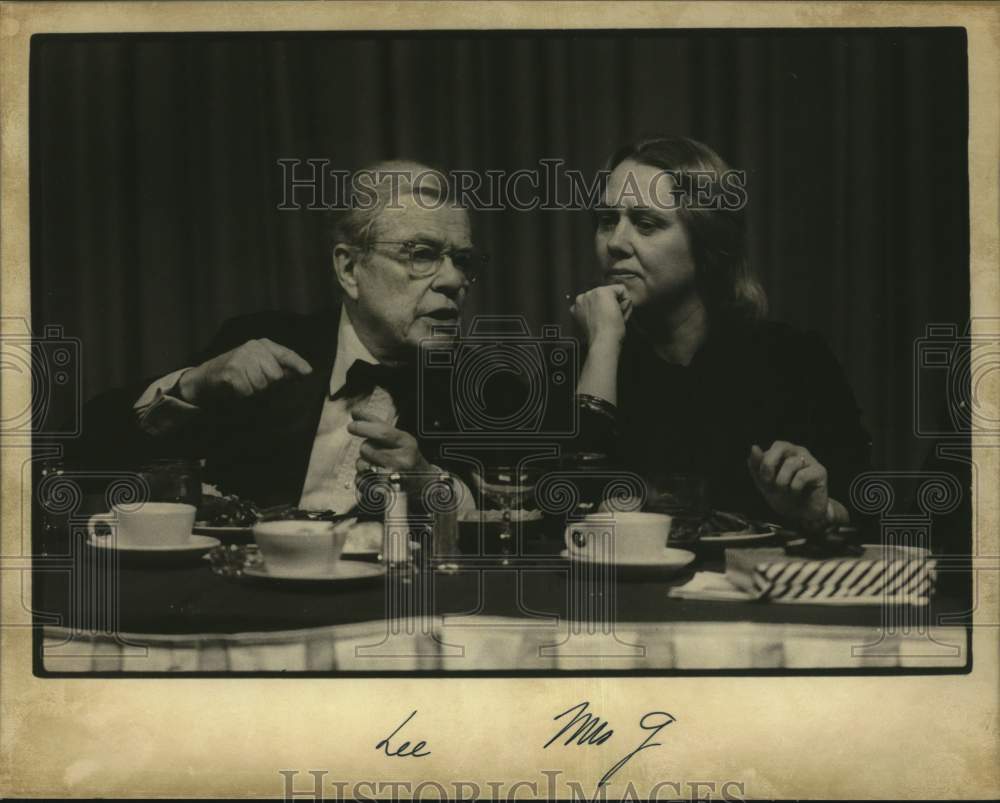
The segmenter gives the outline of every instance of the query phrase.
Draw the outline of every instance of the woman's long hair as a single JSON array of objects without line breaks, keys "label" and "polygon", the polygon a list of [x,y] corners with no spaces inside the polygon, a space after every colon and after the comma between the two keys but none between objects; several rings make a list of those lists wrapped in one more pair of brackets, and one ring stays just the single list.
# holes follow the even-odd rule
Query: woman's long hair
[{"label": "woman's long hair", "polygon": [[[710,316],[717,320],[759,320],[767,313],[766,293],[750,266],[746,248],[744,203],[734,204],[739,188],[730,181],[733,172],[717,153],[704,144],[689,138],[675,136],[649,138],[621,147],[611,156],[606,165],[609,172],[628,160],[669,172],[681,197],[677,215],[685,227],[694,259],[697,285]],[[741,195],[745,201],[745,185]]]}]

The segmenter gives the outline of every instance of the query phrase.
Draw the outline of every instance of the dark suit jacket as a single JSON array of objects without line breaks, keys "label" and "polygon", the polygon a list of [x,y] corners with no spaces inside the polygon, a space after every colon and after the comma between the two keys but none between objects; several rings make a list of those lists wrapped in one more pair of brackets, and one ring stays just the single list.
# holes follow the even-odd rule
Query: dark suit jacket
[{"label": "dark suit jacket", "polygon": [[[203,480],[215,483],[223,492],[236,494],[265,506],[299,501],[320,416],[328,393],[337,344],[339,309],[308,315],[279,312],[263,312],[235,318],[225,323],[210,345],[189,364],[195,365],[255,338],[266,338],[291,349],[308,361],[313,369],[311,375],[289,379],[250,399],[236,401],[222,409],[204,409],[195,423],[169,435],[152,437],[139,428],[133,404],[155,378],[100,395],[85,406],[83,421],[84,436],[68,456],[74,462],[91,467],[136,467],[157,457],[206,458]],[[440,456],[440,439],[420,434],[417,424],[416,364],[410,393],[395,399],[399,415],[397,427],[417,436],[426,460],[451,468]],[[450,406],[446,388],[430,388],[430,396],[423,400],[447,416]]]}]

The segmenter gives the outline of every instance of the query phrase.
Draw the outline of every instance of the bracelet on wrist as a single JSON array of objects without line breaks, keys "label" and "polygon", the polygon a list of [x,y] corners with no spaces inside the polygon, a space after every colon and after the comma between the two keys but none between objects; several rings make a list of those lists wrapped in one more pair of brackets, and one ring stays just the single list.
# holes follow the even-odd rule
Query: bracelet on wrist
[{"label": "bracelet on wrist", "polygon": [[596,413],[613,419],[617,417],[617,407],[606,399],[588,394],[583,394],[577,393],[576,399],[579,406]]}]

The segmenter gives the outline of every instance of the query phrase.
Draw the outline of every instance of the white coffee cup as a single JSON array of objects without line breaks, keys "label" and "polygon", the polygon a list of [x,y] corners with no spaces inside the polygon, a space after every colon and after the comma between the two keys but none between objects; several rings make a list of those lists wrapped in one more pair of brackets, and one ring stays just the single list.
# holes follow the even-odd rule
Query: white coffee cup
[{"label": "white coffee cup", "polygon": [[638,512],[609,512],[588,515],[567,527],[564,535],[569,555],[574,558],[594,562],[612,562],[631,563],[654,562],[663,557],[672,524],[672,517],[665,514]]},{"label": "white coffee cup", "polygon": [[118,546],[127,547],[181,546],[190,541],[197,508],[189,504],[160,502],[148,502],[135,505],[114,506],[111,513],[95,514],[88,519],[87,530],[92,541],[99,538],[96,528],[97,523],[107,523],[112,529],[112,537]]},{"label": "white coffee cup", "polygon": [[341,555],[347,536],[347,528],[337,528],[334,522],[288,520],[260,523],[253,528],[254,538],[262,554],[268,571],[274,574],[297,576],[332,573]]}]

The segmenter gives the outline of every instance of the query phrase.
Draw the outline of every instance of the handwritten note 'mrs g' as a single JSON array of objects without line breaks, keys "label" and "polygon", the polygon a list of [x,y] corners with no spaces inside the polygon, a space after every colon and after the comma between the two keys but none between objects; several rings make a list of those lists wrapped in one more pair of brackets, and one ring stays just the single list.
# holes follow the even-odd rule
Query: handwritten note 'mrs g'
[{"label": "handwritten note 'mrs g'", "polygon": [[[583,701],[554,716],[553,720],[559,721],[573,713],[572,718],[565,721],[560,729],[542,746],[546,749],[565,736],[562,746],[584,747],[602,745],[610,740],[616,732],[610,727],[608,722],[589,712],[589,701]],[[598,785],[603,787],[630,760],[642,750],[660,746],[663,743],[650,741],[656,738],[662,729],[676,721],[674,715],[661,711],[649,711],[640,718],[639,727],[649,733],[637,747],[625,755],[603,775]]]}]

